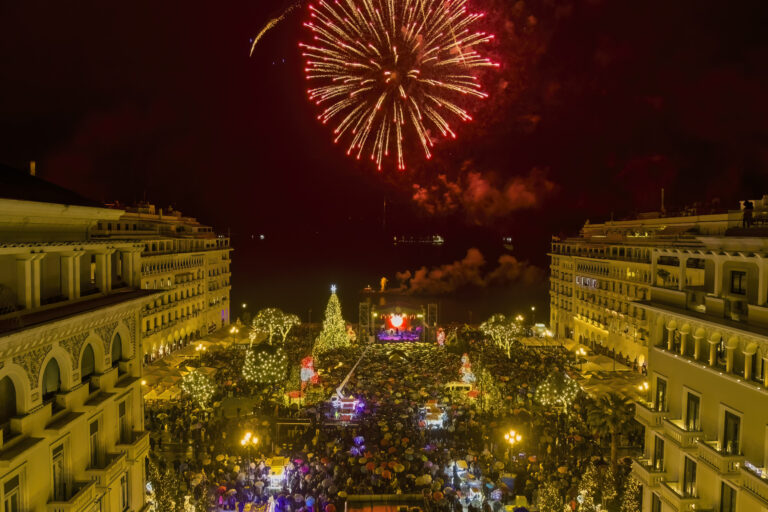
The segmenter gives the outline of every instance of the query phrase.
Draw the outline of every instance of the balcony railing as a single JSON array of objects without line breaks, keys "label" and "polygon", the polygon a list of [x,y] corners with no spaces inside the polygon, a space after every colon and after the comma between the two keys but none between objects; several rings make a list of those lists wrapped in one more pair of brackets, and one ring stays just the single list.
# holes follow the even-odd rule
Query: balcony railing
[{"label": "balcony railing", "polygon": [[657,487],[661,482],[665,481],[667,474],[665,470],[660,471],[654,468],[650,460],[644,459],[638,459],[633,461],[632,470],[633,474],[639,479],[644,486],[651,487]]},{"label": "balcony railing", "polygon": [[698,443],[698,459],[723,475],[737,473],[745,458],[743,455],[731,454],[721,451],[719,441],[702,441]]},{"label": "balcony railing", "polygon": [[96,496],[96,481],[89,481],[87,482],[75,482],[73,488],[74,493],[68,501],[51,501],[46,504],[46,512],[78,512],[85,509],[88,504],[93,502]]},{"label": "balcony railing", "polygon": [[117,449],[125,452],[128,462],[133,462],[139,459],[149,451],[149,433],[145,431],[141,432],[136,432],[134,431],[126,442],[121,442],[116,445]]},{"label": "balcony railing", "polygon": [[755,467],[750,464],[746,463],[740,466],[740,473],[742,477],[741,487],[754,497],[762,501],[764,507],[768,507],[768,474],[765,469]]},{"label": "balcony railing", "polygon": [[88,476],[95,479],[98,486],[104,488],[108,488],[113,480],[121,473],[125,471],[126,453],[120,453],[118,454],[107,454],[104,462],[103,467],[88,468],[85,472]]},{"label": "balcony railing", "polygon": [[648,428],[656,429],[661,427],[663,419],[667,413],[663,411],[658,411],[650,407],[648,403],[637,400],[635,410],[635,419]]},{"label": "balcony railing", "polygon": [[660,494],[662,499],[676,511],[681,512],[686,512],[693,511],[699,508],[700,501],[699,497],[687,496],[682,492],[680,482],[662,482],[660,486],[661,492]]},{"label": "balcony railing", "polygon": [[676,420],[664,419],[663,422],[664,431],[667,438],[671,440],[683,449],[694,449],[699,439],[703,439],[704,435],[702,431],[691,431],[686,429],[682,420]]}]

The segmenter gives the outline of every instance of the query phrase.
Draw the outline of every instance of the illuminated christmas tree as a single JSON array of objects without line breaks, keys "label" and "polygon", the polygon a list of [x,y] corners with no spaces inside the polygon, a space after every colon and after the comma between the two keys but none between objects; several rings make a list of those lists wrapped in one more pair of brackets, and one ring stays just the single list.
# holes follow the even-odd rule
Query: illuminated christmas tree
[{"label": "illuminated christmas tree", "polygon": [[215,388],[206,374],[199,369],[195,369],[184,376],[181,385],[181,389],[200,405],[201,408],[205,408],[212,398],[215,392]]},{"label": "illuminated christmas tree", "polygon": [[340,304],[336,293],[336,289],[333,285],[331,289],[332,292],[326,308],[325,317],[323,323],[323,328],[315,343],[312,353],[315,357],[332,350],[349,346],[350,344],[345,322],[342,316]]},{"label": "illuminated christmas tree", "polygon": [[561,512],[563,509],[563,499],[558,488],[553,481],[548,481],[539,488],[539,496],[538,507],[541,512]]},{"label": "illuminated christmas tree", "polygon": [[631,476],[628,477],[622,494],[620,512],[640,512],[640,485],[638,480]]}]

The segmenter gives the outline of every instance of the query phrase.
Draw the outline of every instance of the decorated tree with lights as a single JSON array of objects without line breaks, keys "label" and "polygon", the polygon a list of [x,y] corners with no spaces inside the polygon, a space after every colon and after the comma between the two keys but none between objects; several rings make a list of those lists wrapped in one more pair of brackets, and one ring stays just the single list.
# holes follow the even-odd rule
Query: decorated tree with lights
[{"label": "decorated tree with lights", "polygon": [[176,472],[172,469],[158,466],[154,459],[150,457],[149,462],[148,475],[148,479],[150,483],[151,491],[148,501],[150,506],[150,510],[157,512],[179,512],[183,511],[183,504],[184,500],[181,491],[181,483]]},{"label": "decorated tree with lights", "polygon": [[538,507],[541,512],[561,512],[563,509],[563,499],[554,481],[548,481],[539,487],[539,496]]},{"label": "decorated tree with lights", "polygon": [[629,476],[626,481],[621,498],[620,512],[640,512],[640,483],[636,478]]},{"label": "decorated tree with lights", "polygon": [[511,345],[524,333],[520,324],[508,319],[502,314],[495,314],[480,325],[481,332],[488,337],[499,347],[505,350],[508,358],[511,357]]},{"label": "decorated tree with lights", "polygon": [[548,376],[546,380],[539,385],[536,391],[535,396],[536,400],[542,405],[554,408],[561,409],[565,414],[568,410],[580,391],[579,385],[565,373],[561,371],[555,371]]},{"label": "decorated tree with lights", "polygon": [[293,314],[288,314],[277,308],[267,308],[259,311],[252,320],[250,337],[251,341],[255,340],[260,334],[266,335],[268,342],[271,346],[273,338],[276,334],[280,334],[284,343],[289,332],[293,326],[300,324],[300,320],[298,316]]},{"label": "decorated tree with lights", "polygon": [[590,464],[584,473],[578,487],[579,493],[583,500],[579,508],[580,511],[587,512],[593,512],[597,510],[598,495],[600,488],[600,478],[598,470],[595,464]]},{"label": "decorated tree with lights", "polygon": [[284,382],[286,376],[288,359],[285,352],[282,347],[273,347],[275,348],[262,350],[258,353],[252,350],[248,350],[243,367],[243,375],[246,381],[253,383],[275,385]]},{"label": "decorated tree with lights", "polygon": [[336,292],[335,286],[332,286],[331,291],[332,292],[327,305],[322,330],[317,338],[312,351],[313,355],[317,357],[329,351],[350,345],[349,337],[347,333],[346,324],[342,316],[340,304]]},{"label": "decorated tree with lights", "polygon": [[185,375],[182,380],[181,387],[182,391],[191,397],[194,401],[198,403],[201,408],[206,408],[215,393],[215,388],[208,376],[198,368],[191,371]]}]

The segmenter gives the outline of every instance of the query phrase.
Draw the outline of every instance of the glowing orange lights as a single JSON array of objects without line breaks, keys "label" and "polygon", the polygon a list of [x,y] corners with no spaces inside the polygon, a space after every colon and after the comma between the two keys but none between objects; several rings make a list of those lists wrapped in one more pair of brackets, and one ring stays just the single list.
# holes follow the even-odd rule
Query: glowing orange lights
[{"label": "glowing orange lights", "polygon": [[309,100],[324,109],[317,119],[324,124],[334,120],[334,142],[348,140],[347,154],[358,159],[365,153],[380,168],[391,151],[396,155],[397,169],[404,170],[409,139],[417,140],[429,160],[438,134],[445,138],[456,138],[456,133],[446,117],[455,117],[462,121],[471,121],[472,117],[459,103],[471,98],[482,99],[487,98],[478,78],[470,69],[499,66],[478,52],[477,48],[491,41],[493,36],[484,32],[473,32],[470,27],[485,15],[468,11],[468,0],[336,0],[328,3],[324,0],[308,7],[310,20],[304,24],[312,33],[312,44],[302,44],[306,75],[312,86],[308,91]]}]

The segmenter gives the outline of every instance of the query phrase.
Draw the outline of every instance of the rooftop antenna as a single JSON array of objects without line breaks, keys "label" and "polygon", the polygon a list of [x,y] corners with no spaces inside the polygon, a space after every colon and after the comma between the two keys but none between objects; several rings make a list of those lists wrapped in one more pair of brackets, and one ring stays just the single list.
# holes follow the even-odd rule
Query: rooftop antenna
[{"label": "rooftop antenna", "polygon": [[664,213],[665,213],[665,204],[664,206],[665,200],[665,191],[663,187],[661,189],[661,212]]}]

